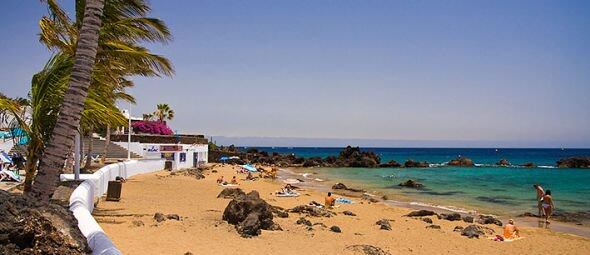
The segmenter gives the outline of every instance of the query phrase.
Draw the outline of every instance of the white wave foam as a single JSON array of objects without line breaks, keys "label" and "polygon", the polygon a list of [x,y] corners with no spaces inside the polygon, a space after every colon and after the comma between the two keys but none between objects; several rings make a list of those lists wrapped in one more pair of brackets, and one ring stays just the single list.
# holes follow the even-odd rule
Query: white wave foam
[{"label": "white wave foam", "polygon": [[419,202],[411,202],[408,204],[415,206],[428,207],[440,209],[454,212],[468,214],[477,214],[477,211],[473,210],[470,210],[463,208],[447,205],[447,206],[431,204],[427,203]]}]

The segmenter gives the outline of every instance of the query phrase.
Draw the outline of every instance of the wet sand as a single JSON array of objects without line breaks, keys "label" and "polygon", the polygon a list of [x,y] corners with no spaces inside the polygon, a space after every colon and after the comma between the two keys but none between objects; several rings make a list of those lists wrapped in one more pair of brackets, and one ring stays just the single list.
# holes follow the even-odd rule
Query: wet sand
[{"label": "wet sand", "polygon": [[[521,227],[523,239],[512,242],[496,242],[486,239],[469,239],[452,230],[457,226],[468,226],[466,222],[440,220],[430,216],[434,224],[442,226],[440,230],[427,228],[428,224],[419,219],[404,217],[411,209],[391,206],[381,203],[369,203],[358,198],[351,198],[355,203],[341,205],[333,210],[338,215],[330,218],[307,217],[313,223],[322,223],[329,227],[314,226],[312,231],[295,223],[300,215],[291,212],[288,218],[274,218],[285,231],[263,231],[260,236],[252,238],[241,238],[234,227],[221,220],[223,211],[230,200],[215,198],[223,188],[216,185],[215,181],[221,174],[228,179],[236,173],[230,166],[216,166],[217,173],[205,172],[206,179],[197,180],[190,176],[171,175],[168,171],[134,176],[124,184],[121,202],[101,201],[94,213],[96,219],[120,250],[125,254],[183,254],[187,252],[200,254],[355,254],[346,247],[361,244],[373,245],[394,254],[586,254],[590,248],[590,239],[533,227]],[[255,181],[240,181],[240,187],[247,192],[257,190],[263,198],[272,205],[288,208],[308,203],[313,200],[322,202],[324,194],[311,189],[300,192],[302,196],[295,198],[278,198],[271,194],[284,185],[274,180],[262,179]],[[169,220],[158,223],[152,218],[156,212],[181,215],[182,221]],[[375,222],[381,219],[391,219],[392,231],[380,230]],[[342,228],[342,233],[331,232],[328,228],[334,224]],[[346,216],[341,213],[346,210],[354,212],[358,216]],[[487,225],[500,234],[502,229],[494,225]]]}]

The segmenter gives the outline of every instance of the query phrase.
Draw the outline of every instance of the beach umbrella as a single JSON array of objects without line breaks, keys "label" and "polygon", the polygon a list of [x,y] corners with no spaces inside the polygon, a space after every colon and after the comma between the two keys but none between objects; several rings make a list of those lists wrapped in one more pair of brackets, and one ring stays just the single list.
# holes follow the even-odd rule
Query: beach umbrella
[{"label": "beach umbrella", "polygon": [[241,167],[250,172],[256,172],[258,171],[254,166],[250,165],[246,164],[248,165],[242,165]]},{"label": "beach umbrella", "polygon": [[229,159],[239,159],[239,157],[237,156],[233,156],[229,157]]}]

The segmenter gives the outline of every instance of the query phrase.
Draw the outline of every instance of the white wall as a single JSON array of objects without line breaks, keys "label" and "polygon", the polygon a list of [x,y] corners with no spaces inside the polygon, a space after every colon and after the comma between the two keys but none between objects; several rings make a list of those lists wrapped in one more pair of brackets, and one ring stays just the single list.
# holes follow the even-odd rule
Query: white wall
[{"label": "white wall", "polygon": [[[117,176],[128,178],[134,175],[162,170],[164,166],[164,160],[159,159],[153,160],[134,160],[107,165],[93,174],[84,174],[79,177],[85,181],[75,189],[70,198],[70,208],[78,222],[78,227],[87,240],[89,247],[93,250],[92,254],[99,255],[117,255],[121,254],[96,221],[91,214],[94,208],[94,197],[100,197],[106,193],[109,181],[115,180]],[[60,180],[74,180],[73,174],[61,174]]]}]

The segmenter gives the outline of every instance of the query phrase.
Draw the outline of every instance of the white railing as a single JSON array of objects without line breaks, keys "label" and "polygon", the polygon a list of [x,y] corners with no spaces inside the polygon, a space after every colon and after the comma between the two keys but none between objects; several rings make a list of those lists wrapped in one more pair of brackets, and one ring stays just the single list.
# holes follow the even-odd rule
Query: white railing
[{"label": "white railing", "polygon": [[[121,253],[115,246],[92,216],[92,212],[94,208],[94,200],[106,193],[109,181],[115,180],[117,176],[127,178],[139,174],[158,171],[164,169],[164,160],[158,159],[150,160],[134,160],[107,165],[93,174],[83,174],[79,177],[84,180],[73,192],[70,198],[70,210],[78,221],[78,226],[82,233],[86,238],[89,246],[95,255],[119,255]],[[73,174],[62,174],[59,178],[63,181],[75,179]]]}]

